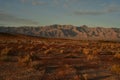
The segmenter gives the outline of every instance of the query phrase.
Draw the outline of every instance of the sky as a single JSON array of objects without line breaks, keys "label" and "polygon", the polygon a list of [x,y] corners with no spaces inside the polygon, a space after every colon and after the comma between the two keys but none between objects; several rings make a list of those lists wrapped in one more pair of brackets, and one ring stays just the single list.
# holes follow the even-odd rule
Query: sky
[{"label": "sky", "polygon": [[77,26],[86,25],[92,27],[115,27],[120,28],[120,0],[0,0],[0,26],[41,26],[57,24],[64,25],[73,25]]}]

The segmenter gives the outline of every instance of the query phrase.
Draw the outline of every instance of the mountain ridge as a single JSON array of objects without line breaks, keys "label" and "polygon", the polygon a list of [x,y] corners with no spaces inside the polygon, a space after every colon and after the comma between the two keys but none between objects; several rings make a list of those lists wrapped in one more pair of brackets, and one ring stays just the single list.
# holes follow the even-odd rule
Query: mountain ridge
[{"label": "mountain ridge", "polygon": [[79,27],[71,25],[59,25],[55,24],[55,25],[46,26],[34,27],[24,26],[26,27],[7,27],[1,26],[0,28],[0,32],[3,32],[15,34],[23,34],[27,35],[40,37],[53,38],[61,38],[68,39],[83,40],[120,40],[120,28],[112,28],[96,27],[89,27],[85,25]]}]

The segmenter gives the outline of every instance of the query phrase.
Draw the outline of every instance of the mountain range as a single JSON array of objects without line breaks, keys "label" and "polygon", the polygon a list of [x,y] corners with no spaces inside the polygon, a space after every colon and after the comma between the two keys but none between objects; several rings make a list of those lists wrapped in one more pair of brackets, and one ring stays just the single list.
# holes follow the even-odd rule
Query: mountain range
[{"label": "mountain range", "polygon": [[68,39],[83,40],[116,40],[120,41],[120,28],[111,28],[95,27],[89,27],[85,25],[79,27],[71,25],[59,25],[55,24],[55,25],[44,26],[36,27],[25,26],[21,27],[8,27],[0,26],[0,32],[6,33],[17,34],[22,34],[27,35],[40,37],[53,38],[61,38]]}]

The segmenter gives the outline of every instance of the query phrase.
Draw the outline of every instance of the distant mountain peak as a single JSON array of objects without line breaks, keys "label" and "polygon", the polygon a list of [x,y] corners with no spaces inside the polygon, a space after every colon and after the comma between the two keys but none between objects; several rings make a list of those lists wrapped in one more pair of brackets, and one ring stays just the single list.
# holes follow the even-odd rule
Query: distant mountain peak
[{"label": "distant mountain peak", "polygon": [[83,25],[79,27],[71,25],[63,25],[56,24],[48,26],[34,27],[28,27],[30,26],[24,27],[0,27],[0,32],[4,32],[8,33],[17,34],[15,33],[28,35],[35,36],[43,37],[52,38],[60,38],[71,39],[75,39],[80,40],[78,39],[85,40],[119,40],[120,42],[120,28],[109,28],[97,27],[91,28],[93,27],[89,27],[85,25]]},{"label": "distant mountain peak", "polygon": [[83,25],[79,27],[83,28],[88,28],[88,26],[86,25]]}]

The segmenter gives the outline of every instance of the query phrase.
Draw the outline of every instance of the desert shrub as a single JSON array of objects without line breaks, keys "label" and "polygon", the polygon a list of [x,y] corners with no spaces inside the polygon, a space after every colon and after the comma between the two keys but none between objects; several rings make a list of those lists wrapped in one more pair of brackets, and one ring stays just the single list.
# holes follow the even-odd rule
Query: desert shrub
[{"label": "desert shrub", "polygon": [[4,56],[9,54],[11,49],[12,48],[7,48],[7,47],[3,49],[2,49],[0,53],[1,56]]},{"label": "desert shrub", "polygon": [[16,49],[14,49],[12,48],[7,55],[10,56],[19,56],[19,51]]},{"label": "desert shrub", "polygon": [[119,59],[120,59],[120,53],[116,53],[114,56],[114,58]]},{"label": "desert shrub", "polygon": [[83,54],[88,55],[90,52],[90,50],[85,48],[84,48],[82,52]]},{"label": "desert shrub", "polygon": [[78,55],[74,53],[70,53],[66,55],[65,58],[78,58]]},{"label": "desert shrub", "polygon": [[60,53],[63,54],[64,52],[64,50],[60,50]]},{"label": "desert shrub", "polygon": [[67,64],[60,66],[55,70],[54,69],[53,73],[49,73],[49,74],[45,76],[44,80],[88,80],[88,75],[86,74],[80,74],[80,76],[76,69],[72,66]]},{"label": "desert shrub", "polygon": [[48,54],[52,52],[52,48],[50,48],[46,50],[45,49],[44,54]]},{"label": "desert shrub", "polygon": [[22,63],[26,64],[27,65],[33,61],[40,59],[34,54],[33,53],[32,51],[31,53],[19,58],[18,59],[19,62]]},{"label": "desert shrub", "polygon": [[97,56],[93,55],[87,55],[87,60],[97,60],[99,58]]},{"label": "desert shrub", "polygon": [[114,64],[113,66],[112,64],[111,71],[113,72],[120,75],[120,65],[118,64]]},{"label": "desert shrub", "polygon": [[31,60],[30,55],[28,55],[24,56],[24,57],[19,59],[19,62],[23,63],[27,63],[31,62]]},{"label": "desert shrub", "polygon": [[31,55],[26,55],[26,56],[18,58],[19,63],[23,64],[28,65],[32,60],[30,56]]},{"label": "desert shrub", "polygon": [[76,69],[70,65],[66,64],[65,65],[61,65],[63,66],[57,68],[53,73],[51,73],[47,76],[46,76],[44,80],[81,80],[77,74],[76,73]]},{"label": "desert shrub", "polygon": [[30,63],[29,67],[35,70],[42,70],[44,67],[44,63],[39,61],[34,61]]},{"label": "desert shrub", "polygon": [[1,58],[0,56],[0,61],[4,61],[7,62],[12,61],[12,58],[8,56],[2,56]]},{"label": "desert shrub", "polygon": [[98,49],[94,49],[93,51],[92,49],[92,54],[95,55],[96,55],[101,51]]},{"label": "desert shrub", "polygon": [[40,67],[40,63],[38,62],[32,62],[30,65],[30,67],[36,70],[38,70]]},{"label": "desert shrub", "polygon": [[23,48],[23,45],[19,45],[18,48],[19,49]]},{"label": "desert shrub", "polygon": [[7,48],[2,49],[0,53],[0,61],[12,62],[16,62],[18,60],[14,57],[12,57],[18,55],[14,52],[16,51],[11,48],[5,47]]},{"label": "desert shrub", "polygon": [[81,75],[83,76],[84,80],[88,80],[88,74],[84,73],[86,74]]}]

